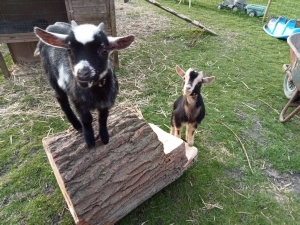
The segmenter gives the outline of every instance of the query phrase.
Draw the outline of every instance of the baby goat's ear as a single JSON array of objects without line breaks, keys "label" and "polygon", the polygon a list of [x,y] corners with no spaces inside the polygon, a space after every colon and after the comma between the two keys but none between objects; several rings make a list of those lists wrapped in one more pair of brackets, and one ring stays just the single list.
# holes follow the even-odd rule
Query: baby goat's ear
[{"label": "baby goat's ear", "polygon": [[186,76],[185,75],[185,73],[177,64],[175,68],[177,73],[177,74],[181,76],[182,77]]},{"label": "baby goat's ear", "polygon": [[209,77],[206,77],[202,79],[202,83],[210,83],[214,81],[215,81],[215,77],[213,76]]},{"label": "baby goat's ear", "polygon": [[132,35],[128,35],[130,36],[120,37],[108,37],[109,45],[109,50],[110,52],[119,50],[124,49],[130,46],[133,41],[134,41],[135,37]]},{"label": "baby goat's ear", "polygon": [[48,32],[40,28],[36,27],[35,26],[34,31],[36,36],[42,41],[46,44],[55,47],[62,48],[66,48],[68,47],[66,41],[67,35],[61,34],[56,33]]}]

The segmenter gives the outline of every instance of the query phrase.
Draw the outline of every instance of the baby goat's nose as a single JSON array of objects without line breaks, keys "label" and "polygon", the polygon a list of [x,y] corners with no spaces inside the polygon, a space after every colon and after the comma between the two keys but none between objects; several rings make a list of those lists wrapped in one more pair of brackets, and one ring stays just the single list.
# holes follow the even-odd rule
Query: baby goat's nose
[{"label": "baby goat's nose", "polygon": [[190,91],[192,87],[190,86],[192,85],[186,85],[185,88],[186,91]]}]

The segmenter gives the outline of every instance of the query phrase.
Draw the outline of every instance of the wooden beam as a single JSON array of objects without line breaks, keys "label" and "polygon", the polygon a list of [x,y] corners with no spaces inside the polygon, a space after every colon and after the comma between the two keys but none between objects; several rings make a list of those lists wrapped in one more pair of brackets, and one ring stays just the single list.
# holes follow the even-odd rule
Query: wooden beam
[{"label": "wooden beam", "polygon": [[1,69],[4,76],[4,77],[8,79],[10,77],[10,73],[7,67],[3,56],[1,52],[0,53],[0,69]]},{"label": "wooden beam", "polygon": [[181,19],[182,19],[189,23],[193,24],[193,25],[198,27],[214,35],[218,35],[216,33],[208,28],[207,28],[199,22],[195,20],[192,20],[186,16],[178,13],[172,9],[167,7],[164,7],[159,3],[154,0],[145,0],[148,2],[174,15]]},{"label": "wooden beam", "polygon": [[269,9],[271,5],[272,0],[269,0],[267,5],[266,10],[263,17],[262,22],[265,22],[266,20],[266,18],[268,14]]}]

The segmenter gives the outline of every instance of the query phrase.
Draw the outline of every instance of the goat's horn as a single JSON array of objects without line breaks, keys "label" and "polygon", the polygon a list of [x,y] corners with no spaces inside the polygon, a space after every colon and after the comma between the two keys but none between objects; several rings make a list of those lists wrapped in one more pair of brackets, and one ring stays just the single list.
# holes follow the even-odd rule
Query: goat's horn
[{"label": "goat's horn", "polygon": [[72,19],[71,24],[72,28],[74,28],[78,26],[78,24],[73,20]]},{"label": "goat's horn", "polygon": [[102,21],[98,26],[98,28],[100,31],[104,31],[104,23]]}]

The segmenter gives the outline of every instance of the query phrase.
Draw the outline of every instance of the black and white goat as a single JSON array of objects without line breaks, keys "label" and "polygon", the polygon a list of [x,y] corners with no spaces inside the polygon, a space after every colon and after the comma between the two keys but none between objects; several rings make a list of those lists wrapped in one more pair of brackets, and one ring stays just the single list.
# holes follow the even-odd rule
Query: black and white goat
[{"label": "black and white goat", "polygon": [[[40,40],[34,55],[40,55],[42,64],[50,84],[55,91],[57,100],[65,114],[68,120],[77,131],[83,131],[85,141],[88,147],[93,147],[95,144],[94,132],[92,126],[92,117],[91,110],[97,109],[98,113],[99,131],[99,136],[104,144],[109,143],[109,135],[107,129],[107,118],[109,113],[109,109],[113,106],[118,92],[118,80],[111,66],[109,58],[110,54],[115,50],[127,48],[134,40],[134,36],[118,37],[107,37],[104,31],[104,24],[101,23],[97,26],[89,24],[78,25],[74,20],[71,24],[58,22],[53,25],[48,26],[46,30],[35,27],[34,31],[36,35]],[[76,110],[80,120],[76,117],[69,104],[69,99],[72,101]]]},{"label": "black and white goat", "polygon": [[201,122],[205,116],[205,108],[204,103],[202,97],[200,93],[201,87],[203,83],[210,83],[215,80],[215,76],[207,77],[203,77],[203,71],[198,72],[191,68],[184,72],[177,64],[176,68],[176,72],[183,78],[182,88],[183,94],[174,102],[172,115],[171,118],[171,128],[170,133],[175,136],[181,138],[182,125],[186,124],[186,140],[189,146],[193,146],[194,142],[194,133],[197,127]]}]

